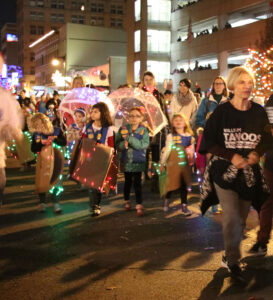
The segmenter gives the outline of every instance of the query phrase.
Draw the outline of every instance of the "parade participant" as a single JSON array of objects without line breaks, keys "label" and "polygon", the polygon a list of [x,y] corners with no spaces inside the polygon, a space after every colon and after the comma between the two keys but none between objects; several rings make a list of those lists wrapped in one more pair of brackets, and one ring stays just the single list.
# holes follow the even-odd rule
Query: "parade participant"
[{"label": "parade participant", "polygon": [[[160,159],[161,167],[161,174],[165,164],[173,164],[172,160],[172,156],[169,156],[172,150],[172,145],[181,146],[184,148],[188,158],[188,162],[193,161],[194,153],[194,142],[195,140],[193,136],[193,132],[185,116],[181,114],[175,114],[172,119],[172,133],[168,134],[166,141],[165,149],[162,154]],[[187,206],[187,196],[189,187],[189,183],[186,182],[183,176],[181,176],[180,181],[180,188],[179,186],[181,201],[181,208],[182,214],[189,217],[192,213]],[[172,190],[168,190],[165,197],[164,204],[163,208],[165,212],[168,211],[169,206],[169,202],[171,198]],[[167,174],[167,176],[172,176],[172,174]]]},{"label": "parade participant", "polygon": [[171,117],[176,114],[179,113],[183,114],[190,123],[192,123],[197,109],[197,101],[192,91],[190,90],[191,86],[191,82],[189,79],[185,78],[179,81],[179,90],[177,94],[173,98],[170,105],[170,115]]},{"label": "parade participant", "polygon": [[196,126],[204,128],[207,118],[208,112],[212,113],[217,106],[221,103],[223,103],[227,101],[228,93],[226,83],[223,77],[219,76],[218,76],[213,80],[211,92],[208,97],[207,97],[202,100],[197,112],[196,117]]},{"label": "parade participant", "polygon": [[118,132],[116,136],[116,145],[117,149],[121,150],[121,162],[123,166],[124,170],[125,179],[124,186],[124,190],[125,210],[131,210],[130,194],[132,183],[134,186],[136,200],[137,206],[136,204],[137,215],[139,216],[143,215],[142,194],[142,186],[141,179],[142,173],[145,169],[146,155],[146,150],[149,145],[149,134],[148,130],[142,123],[144,116],[144,107],[135,107],[130,110],[129,115],[129,123],[121,127]]},{"label": "parade participant", "polygon": [[[259,214],[260,228],[257,235],[257,239],[256,243],[252,246],[248,252],[248,254],[255,256],[263,256],[267,254],[267,245],[269,241],[272,228],[273,204],[273,151],[272,149],[267,152],[265,156],[264,169],[263,171],[265,178],[270,190],[270,195],[262,206]],[[273,96],[272,94],[266,104],[265,109],[267,113],[271,127],[271,132],[273,135],[273,128],[272,130],[273,120],[272,115],[273,109]]]},{"label": "parade participant", "polygon": [[[147,160],[146,165],[145,178],[148,179],[151,177],[151,172],[150,167],[151,163],[148,161],[150,160],[153,162],[159,162],[160,158],[161,149],[165,146],[165,142],[168,131],[168,128],[163,128],[157,135],[153,137],[150,146],[147,151],[146,160]],[[169,121],[167,110],[167,106],[164,105],[163,100],[163,95],[157,90],[155,78],[153,72],[147,71],[143,74],[141,86],[144,91],[152,93],[157,100],[163,112]],[[152,191],[155,192],[157,191],[156,187],[158,186],[158,176],[155,174],[152,179],[151,188]]]},{"label": "parade participant", "polygon": [[69,150],[72,151],[76,140],[77,140],[81,138],[83,129],[85,125],[86,117],[86,113],[84,109],[82,108],[78,108],[74,110],[74,117],[75,123],[72,124],[68,127],[67,132],[67,140],[69,143]]},{"label": "parade participant", "polygon": [[4,196],[4,190],[6,183],[5,161],[6,159],[5,151],[6,143],[14,139],[18,142],[22,139],[22,134],[21,129],[23,125],[23,119],[19,105],[9,92],[1,88],[0,91],[0,99],[1,97],[0,106],[0,206],[2,205]]},{"label": "parade participant", "polygon": [[[228,93],[226,83],[223,77],[219,76],[218,76],[213,80],[211,92],[208,97],[207,97],[202,100],[196,115],[196,128],[197,126],[200,133],[200,129],[205,127],[206,120],[207,120],[209,115],[213,112],[218,105],[227,101]],[[216,214],[220,212],[218,208],[218,205],[213,205],[211,211]],[[203,160],[206,158],[201,158],[202,154],[198,154],[198,162]],[[200,174],[203,175],[203,173]]]},{"label": "parade participant", "polygon": [[[92,106],[91,115],[91,121],[86,125],[84,129],[83,138],[88,138],[95,141],[96,143],[103,144],[110,147],[114,147],[114,133],[110,114],[107,104],[100,102]],[[89,196],[91,211],[91,215],[94,217],[99,216],[101,212],[100,205],[101,200],[102,196],[102,191],[95,189],[89,189]]]},{"label": "parade participant", "polygon": [[250,72],[243,67],[235,67],[229,73],[227,81],[227,88],[232,91],[234,95],[231,100],[217,107],[207,121],[203,135],[199,152],[204,154],[211,153],[212,157],[209,162],[205,172],[202,185],[201,196],[202,203],[201,208],[203,215],[210,205],[215,204],[219,201],[223,210],[223,230],[225,254],[222,259],[222,266],[227,268],[236,282],[246,284],[239,262],[241,257],[240,250],[240,244],[245,223],[251,203],[255,208],[259,210],[262,204],[268,196],[269,191],[264,179],[259,162],[260,156],[270,147],[272,147],[272,136],[268,130],[269,122],[265,111],[261,106],[249,100],[254,84],[254,80]]},{"label": "parade participant", "polygon": [[[63,155],[57,150],[52,147],[53,142],[60,146],[66,146],[66,139],[60,128],[54,127],[53,126],[48,117],[41,113],[36,113],[33,117],[28,119],[28,125],[29,129],[33,134],[31,148],[32,152],[37,153],[36,176],[36,191],[39,197],[38,211],[43,213],[46,209],[46,193],[54,183],[58,181],[58,178],[62,171],[63,167]],[[62,211],[59,203],[59,191],[53,191],[54,212],[59,213]]]}]

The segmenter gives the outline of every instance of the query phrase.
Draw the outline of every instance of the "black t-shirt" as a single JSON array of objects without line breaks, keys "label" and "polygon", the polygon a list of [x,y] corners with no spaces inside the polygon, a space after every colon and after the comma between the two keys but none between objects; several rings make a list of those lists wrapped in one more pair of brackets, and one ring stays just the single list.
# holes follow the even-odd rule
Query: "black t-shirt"
[{"label": "black t-shirt", "polygon": [[[205,127],[202,140],[199,151],[201,153],[212,152],[210,150],[215,146],[217,146],[230,154],[229,159],[236,152],[244,157],[247,157],[250,152],[254,150],[258,152],[261,156],[268,149],[272,148],[272,137],[269,122],[265,111],[263,107],[253,102],[250,108],[245,111],[237,110],[229,101],[218,106],[208,120]],[[223,159],[228,156],[222,155]]]}]

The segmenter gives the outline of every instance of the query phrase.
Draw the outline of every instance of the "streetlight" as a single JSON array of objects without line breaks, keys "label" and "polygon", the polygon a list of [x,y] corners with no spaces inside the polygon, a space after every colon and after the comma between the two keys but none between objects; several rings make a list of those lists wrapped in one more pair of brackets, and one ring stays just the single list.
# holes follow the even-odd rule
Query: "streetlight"
[{"label": "streetlight", "polygon": [[85,10],[85,6],[83,4],[80,9],[82,10],[80,11],[84,11]]},{"label": "streetlight", "polygon": [[59,66],[60,62],[58,59],[54,58],[53,60],[52,58],[51,64],[54,66]]}]

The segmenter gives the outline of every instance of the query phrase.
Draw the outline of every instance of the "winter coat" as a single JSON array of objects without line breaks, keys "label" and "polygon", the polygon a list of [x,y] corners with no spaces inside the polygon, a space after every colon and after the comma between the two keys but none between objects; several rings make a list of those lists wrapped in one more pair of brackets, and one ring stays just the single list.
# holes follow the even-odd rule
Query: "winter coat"
[{"label": "winter coat", "polygon": [[[145,126],[141,125],[133,132],[130,124],[121,127],[118,132],[116,136],[116,145],[117,149],[121,150],[121,161],[124,165],[125,172],[141,172],[145,170],[146,154],[146,150],[149,146],[149,132]],[[124,143],[125,138],[128,142],[128,149],[125,148]]]},{"label": "winter coat", "polygon": [[[214,98],[213,95],[209,95],[211,96],[205,98],[202,100],[196,115],[196,126],[199,127],[205,127],[205,124],[207,119],[207,115],[210,111],[211,114],[219,104],[218,103]],[[223,96],[221,102],[220,100],[220,104],[228,100],[227,99],[227,98]]]},{"label": "winter coat", "polygon": [[174,95],[171,101],[170,108],[170,116],[172,119],[173,115],[180,113],[184,115],[187,119],[189,121],[193,118],[197,109],[198,103],[197,105],[197,101],[193,93],[189,90],[190,95],[192,99],[187,105],[182,106],[179,102],[176,95]]}]

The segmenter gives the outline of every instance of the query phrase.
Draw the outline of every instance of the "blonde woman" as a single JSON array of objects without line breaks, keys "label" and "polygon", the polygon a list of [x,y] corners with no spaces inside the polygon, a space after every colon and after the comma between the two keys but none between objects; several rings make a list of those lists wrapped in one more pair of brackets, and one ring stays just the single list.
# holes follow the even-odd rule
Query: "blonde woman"
[{"label": "blonde woman", "polygon": [[217,107],[207,121],[203,135],[199,152],[203,154],[208,153],[212,154],[206,170],[204,176],[201,193],[202,204],[201,208],[203,215],[208,207],[219,202],[223,210],[223,230],[225,254],[222,259],[222,266],[227,268],[231,274],[232,278],[239,283],[246,284],[240,265],[240,244],[244,227],[251,203],[258,210],[268,196],[268,189],[265,183],[259,163],[259,159],[272,144],[272,136],[268,130],[269,122],[265,110],[259,105],[249,100],[254,86],[254,80],[251,73],[243,67],[235,67],[230,71],[227,81],[227,87],[234,95],[231,100]]}]

